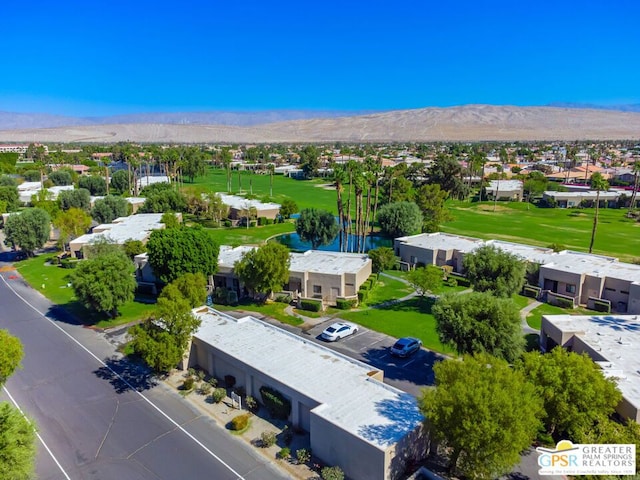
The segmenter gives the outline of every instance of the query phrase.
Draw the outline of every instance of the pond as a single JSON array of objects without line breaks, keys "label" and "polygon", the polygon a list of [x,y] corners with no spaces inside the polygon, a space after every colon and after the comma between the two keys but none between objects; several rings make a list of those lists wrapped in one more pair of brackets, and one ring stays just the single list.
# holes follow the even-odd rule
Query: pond
[{"label": "pond", "polygon": [[[302,252],[312,249],[311,243],[301,241],[299,235],[296,233],[290,233],[277,236],[272,239],[288,247],[291,251]],[[366,237],[365,252],[379,247],[392,247],[392,240],[386,237],[376,235]],[[338,234],[331,244],[320,246],[317,250],[340,252],[339,238]],[[349,235],[349,246],[355,246],[355,235]]]}]

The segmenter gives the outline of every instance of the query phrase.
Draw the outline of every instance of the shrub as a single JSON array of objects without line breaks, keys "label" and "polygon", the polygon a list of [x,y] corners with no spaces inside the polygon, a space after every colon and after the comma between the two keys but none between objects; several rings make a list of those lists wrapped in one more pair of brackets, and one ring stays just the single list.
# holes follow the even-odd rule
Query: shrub
[{"label": "shrub", "polygon": [[290,445],[293,440],[293,433],[289,427],[285,426],[282,432],[282,439],[285,445]]},{"label": "shrub", "polygon": [[277,458],[280,459],[286,459],[290,458],[290,449],[287,447],[283,447],[276,455]]},{"label": "shrub", "polygon": [[205,379],[206,375],[206,373],[202,370],[198,370],[197,373],[197,377],[199,381],[203,381]]},{"label": "shrub", "polygon": [[212,403],[220,403],[226,396],[226,389],[222,388],[215,388],[212,392],[210,398]]},{"label": "shrub", "polygon": [[541,290],[540,287],[536,287],[528,285],[526,285],[523,290],[523,295],[532,298],[537,298],[539,295]]},{"label": "shrub", "polygon": [[69,259],[68,258],[60,260],[60,264],[61,268],[69,269],[73,269],[77,267],[78,263],[78,259]]},{"label": "shrub", "polygon": [[358,298],[358,300],[360,303],[365,302],[368,296],[368,291],[360,289],[357,294]]},{"label": "shrub", "polygon": [[555,298],[557,305],[563,308],[574,308],[574,304],[573,301],[562,297],[555,297]]},{"label": "shrub", "polygon": [[209,395],[211,392],[213,387],[208,383],[204,382],[199,388],[198,393],[200,393],[202,395]]},{"label": "shrub", "polygon": [[276,441],[276,436],[275,432],[268,431],[266,432],[262,432],[261,435],[261,443],[262,447],[267,448],[272,446],[275,445]]},{"label": "shrub", "polygon": [[274,298],[276,302],[289,304],[292,300],[292,297],[289,295],[278,295]]},{"label": "shrub", "polygon": [[357,300],[355,299],[337,299],[336,302],[336,308],[343,310],[348,310],[355,307],[357,304]]},{"label": "shrub", "polygon": [[611,311],[611,307],[609,303],[605,302],[594,301],[594,310],[601,312],[610,313]]},{"label": "shrub", "polygon": [[322,468],[321,473],[321,478],[324,480],[344,480],[344,473],[341,468],[337,466],[327,467]]},{"label": "shrub", "polygon": [[306,464],[311,458],[311,452],[308,450],[303,448],[297,450],[296,453],[297,462],[300,464]]},{"label": "shrub", "polygon": [[213,377],[206,382],[210,385],[210,386],[215,388],[217,385],[217,379]]},{"label": "shrub", "polygon": [[300,302],[300,309],[314,312],[318,312],[321,310],[322,306],[322,302],[318,300],[301,299]]},{"label": "shrub", "polygon": [[225,383],[228,388],[233,388],[236,382],[236,380],[234,376],[232,375],[225,375],[224,378]]},{"label": "shrub", "polygon": [[254,397],[250,396],[247,396],[245,400],[245,405],[248,410],[252,412],[256,412],[258,410],[259,406],[257,401]]},{"label": "shrub", "polygon": [[446,281],[447,286],[452,287],[456,287],[458,286],[458,282],[455,278],[449,277]]},{"label": "shrub", "polygon": [[230,220],[224,220],[223,225],[227,228],[232,227],[232,221]]},{"label": "shrub", "polygon": [[196,369],[194,368],[188,368],[187,373],[188,376],[192,377],[196,375]]},{"label": "shrub", "polygon": [[258,226],[262,226],[267,224],[267,218],[265,217],[258,217]]},{"label": "shrub", "polygon": [[238,415],[231,420],[230,425],[231,430],[238,431],[242,431],[248,426],[249,422],[249,414],[242,414]]},{"label": "shrub", "polygon": [[291,402],[287,399],[278,391],[269,387],[264,386],[260,388],[260,392],[263,403],[269,412],[274,418],[283,419],[287,419],[291,411]]},{"label": "shrub", "polygon": [[466,287],[470,287],[471,285],[469,279],[457,274],[451,274],[450,278],[452,278],[456,279],[458,285],[461,286]]},{"label": "shrub", "polygon": [[190,376],[184,380],[182,386],[182,390],[189,391],[193,389],[194,383],[194,378]]}]

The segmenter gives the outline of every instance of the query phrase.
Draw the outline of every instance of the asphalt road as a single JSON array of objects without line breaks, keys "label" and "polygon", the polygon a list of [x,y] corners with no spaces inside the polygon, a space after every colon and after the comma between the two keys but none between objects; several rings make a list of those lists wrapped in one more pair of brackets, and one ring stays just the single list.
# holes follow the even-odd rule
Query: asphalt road
[{"label": "asphalt road", "polygon": [[0,280],[0,326],[21,339],[25,353],[21,368],[12,376],[0,392],[0,400],[13,400],[36,422],[42,442],[38,442],[37,475],[42,480],[75,479],[211,479],[222,480],[243,478],[249,480],[283,479],[288,477],[248,445],[230,435],[210,418],[203,416],[163,384],[159,384],[142,369],[134,367],[114,354],[113,346],[93,331],[74,324],[12,272],[2,272]]}]

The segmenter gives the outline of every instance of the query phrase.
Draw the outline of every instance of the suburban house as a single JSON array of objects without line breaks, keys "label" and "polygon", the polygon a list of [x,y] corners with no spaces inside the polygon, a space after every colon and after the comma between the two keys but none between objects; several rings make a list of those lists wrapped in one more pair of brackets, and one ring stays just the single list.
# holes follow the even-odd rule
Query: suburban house
[{"label": "suburban house", "polygon": [[[293,293],[294,298],[313,298],[322,299],[325,304],[335,304],[337,298],[357,298],[358,289],[372,273],[372,263],[368,255],[350,253],[309,250],[303,253],[290,252],[290,274],[288,282],[283,289]],[[218,270],[214,276],[214,286],[226,288],[237,293],[240,298],[243,294],[242,287],[233,270],[235,263],[241,259],[245,253],[256,248],[249,246],[241,246],[235,247],[221,246],[218,261]]]},{"label": "suburban house", "polygon": [[258,200],[245,198],[240,196],[230,195],[220,193],[216,194],[219,196],[223,203],[229,207],[229,218],[233,220],[237,220],[248,217],[250,209],[255,209],[255,218],[264,217],[272,220],[276,218],[280,210],[280,205],[275,203],[264,203]]},{"label": "suburban house", "polygon": [[492,180],[486,190],[487,195],[490,200],[495,200],[497,195],[497,200],[503,199],[517,201],[522,201],[523,197],[523,182],[520,180]]},{"label": "suburban house", "polygon": [[83,235],[69,242],[70,250],[73,257],[78,258],[83,258],[84,254],[83,250],[85,246],[103,240],[122,245],[128,240],[140,240],[145,244],[153,230],[164,229],[165,225],[161,221],[162,213],[154,214],[140,214],[117,218],[112,223],[99,225],[93,228],[92,233]]},{"label": "suburban house", "polygon": [[[131,207],[131,214],[135,214],[146,201],[146,197],[124,197],[124,199]],[[97,200],[104,199],[104,196],[90,196],[90,204],[92,208]]]},{"label": "suburban house", "polygon": [[[590,207],[594,206],[598,192],[593,190],[579,192],[575,191],[569,192],[547,191],[543,192],[543,200],[553,199],[559,208],[566,208],[577,207],[583,205]],[[600,191],[599,198],[600,207],[606,207],[615,208],[622,192],[618,191]]]},{"label": "suburban house", "polygon": [[544,315],[542,319],[540,336],[541,348],[546,352],[558,345],[578,353],[587,353],[602,370],[603,376],[615,378],[617,385],[623,396],[616,409],[620,417],[640,422],[640,358],[638,354],[640,343],[640,318],[636,315],[579,316],[574,315]]},{"label": "suburban house", "polygon": [[323,463],[340,466],[348,477],[355,480],[390,480],[398,478],[403,474],[408,463],[423,458],[429,444],[415,397],[383,383],[384,372],[303,338],[249,316],[237,319],[207,307],[200,307],[192,311],[202,322],[192,339],[191,347],[185,362],[186,367],[198,366],[219,379],[232,376],[237,387],[243,387],[248,395],[261,400],[261,387],[268,387],[278,392],[291,403],[289,418],[295,428],[300,428],[309,432],[311,450]]},{"label": "suburban house", "polygon": [[562,298],[575,304],[586,305],[590,308],[595,308],[597,303],[609,307],[619,313],[640,313],[640,265],[619,262],[616,258],[565,250],[560,252],[555,252],[548,248],[495,240],[483,240],[438,232],[397,238],[394,241],[394,249],[403,266],[410,268],[422,265],[451,266],[454,272],[464,274],[462,262],[464,255],[484,245],[492,245],[517,256],[525,261],[540,265],[538,286],[545,294],[550,303],[560,303]]},{"label": "suburban house", "polygon": [[172,183],[169,177],[165,175],[152,176],[146,175],[148,176],[142,176],[137,179],[137,184],[139,189],[155,184],[160,183]]}]

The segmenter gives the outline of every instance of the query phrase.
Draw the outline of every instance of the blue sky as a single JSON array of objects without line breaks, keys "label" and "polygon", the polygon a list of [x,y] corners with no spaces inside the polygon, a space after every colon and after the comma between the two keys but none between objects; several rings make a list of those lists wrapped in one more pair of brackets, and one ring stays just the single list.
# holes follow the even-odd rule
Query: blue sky
[{"label": "blue sky", "polygon": [[521,105],[542,105],[553,102],[640,103],[640,4],[637,0],[579,1],[490,1],[372,0],[232,1],[94,0],[36,1],[3,1],[0,40],[0,110],[78,115],[97,115],[159,111],[254,110],[277,109],[382,110],[477,103]]}]

